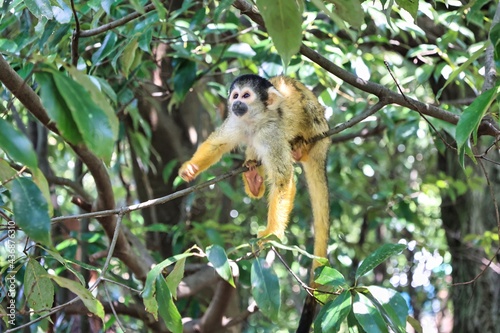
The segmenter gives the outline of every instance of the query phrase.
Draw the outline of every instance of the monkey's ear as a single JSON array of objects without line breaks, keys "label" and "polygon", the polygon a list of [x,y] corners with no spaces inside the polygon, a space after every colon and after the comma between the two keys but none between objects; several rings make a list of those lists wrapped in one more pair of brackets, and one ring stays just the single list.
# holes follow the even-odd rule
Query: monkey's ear
[{"label": "monkey's ear", "polygon": [[283,101],[284,97],[276,88],[272,87],[271,86],[268,90],[268,98],[267,103],[268,109],[273,110],[277,109],[281,103]]}]

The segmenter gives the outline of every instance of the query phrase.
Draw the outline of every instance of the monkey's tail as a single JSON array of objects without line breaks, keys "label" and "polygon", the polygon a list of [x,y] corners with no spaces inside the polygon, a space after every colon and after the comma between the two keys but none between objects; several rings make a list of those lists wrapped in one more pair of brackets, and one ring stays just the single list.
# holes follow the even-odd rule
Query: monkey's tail
[{"label": "monkey's tail", "polygon": [[[303,162],[304,169],[310,196],[314,222],[314,256],[327,258],[327,249],[329,237],[330,220],[329,213],[329,197],[326,170],[326,160],[329,144],[329,140],[322,140],[315,143],[309,152],[308,160]],[[314,318],[316,310],[316,300],[311,295],[307,295],[302,312],[298,327],[296,333],[308,333]],[[313,280],[314,275],[314,271],[320,264],[317,260],[313,260],[311,271],[310,285],[315,289],[316,286]]]}]

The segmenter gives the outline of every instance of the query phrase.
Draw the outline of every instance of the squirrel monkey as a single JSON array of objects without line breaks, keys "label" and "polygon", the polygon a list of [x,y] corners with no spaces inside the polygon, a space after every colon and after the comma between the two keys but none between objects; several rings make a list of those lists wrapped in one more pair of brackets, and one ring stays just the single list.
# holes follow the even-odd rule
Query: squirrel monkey
[{"label": "squirrel monkey", "polygon": [[[315,137],[327,131],[329,127],[324,114],[324,108],[313,93],[297,80],[283,76],[274,77],[268,80],[256,75],[241,75],[230,85],[228,103],[229,115],[222,125],[201,144],[191,159],[180,166],[179,175],[186,181],[191,181],[200,173],[218,161],[222,155],[239,146],[246,146],[246,156],[245,165],[250,169],[242,175],[246,192],[252,198],[261,198],[265,191],[265,179],[269,189],[268,199],[269,205],[267,227],[257,235],[263,237],[273,233],[282,239],[292,209],[296,188],[293,175],[293,161],[302,162],[309,190],[313,212],[315,236],[314,245],[314,256],[326,257],[329,234],[329,199],[326,172],[326,159],[330,141],[324,139],[314,142],[309,142]],[[303,318],[308,305],[308,319],[300,318],[308,321],[307,331],[312,321],[315,311],[315,301],[310,295],[304,307]],[[314,260],[311,274],[321,264]]]}]

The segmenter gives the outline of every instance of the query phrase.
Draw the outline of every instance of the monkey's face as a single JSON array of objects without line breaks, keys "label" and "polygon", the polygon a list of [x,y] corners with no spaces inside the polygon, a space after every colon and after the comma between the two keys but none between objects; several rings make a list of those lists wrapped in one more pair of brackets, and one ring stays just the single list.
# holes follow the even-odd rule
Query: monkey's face
[{"label": "monkey's face", "polygon": [[236,116],[240,117],[244,115],[248,112],[250,106],[256,102],[256,95],[254,91],[248,87],[234,87],[230,94],[228,102],[230,109]]}]

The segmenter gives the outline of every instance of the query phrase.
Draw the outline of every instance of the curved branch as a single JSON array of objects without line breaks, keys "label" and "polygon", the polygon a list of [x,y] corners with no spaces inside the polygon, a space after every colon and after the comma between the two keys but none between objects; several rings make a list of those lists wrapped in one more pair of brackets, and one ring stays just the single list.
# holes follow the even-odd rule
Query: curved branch
[{"label": "curved branch", "polygon": [[81,30],[78,37],[89,37],[97,35],[113,29],[117,27],[121,26],[137,18],[138,18],[155,9],[155,4],[150,4],[144,7],[144,13],[140,13],[136,12],[125,16],[120,19],[111,22],[98,27],[98,28],[87,30]]},{"label": "curved branch", "polygon": [[[12,93],[29,111],[33,115],[45,126],[56,134],[61,135],[55,123],[51,120],[41,102],[40,98],[10,66],[2,56],[0,56],[0,80]],[[98,195],[96,209],[100,210],[113,209],[115,206],[114,195],[109,175],[103,162],[84,145],[75,145],[67,143],[86,165],[94,180]],[[122,260],[134,273],[140,279],[145,279],[147,273],[153,261],[149,258],[145,258],[135,255],[131,248],[123,231],[119,230],[115,253],[116,257]],[[112,239],[116,225],[116,219],[115,215],[102,216],[98,219],[109,239]]]},{"label": "curved branch", "polygon": [[[300,49],[300,53],[332,74],[338,77],[347,83],[361,90],[375,95],[381,100],[386,100],[390,103],[396,104],[435,118],[445,121],[452,124],[458,124],[459,116],[432,105],[408,98],[390,90],[382,85],[369,81],[364,80],[338,66],[302,43]],[[265,26],[263,19],[255,7],[245,0],[236,0],[232,5],[241,11],[241,13],[246,15],[259,25]],[[500,130],[491,122],[487,120],[483,120],[479,128],[478,134],[496,136],[500,135]]]}]

